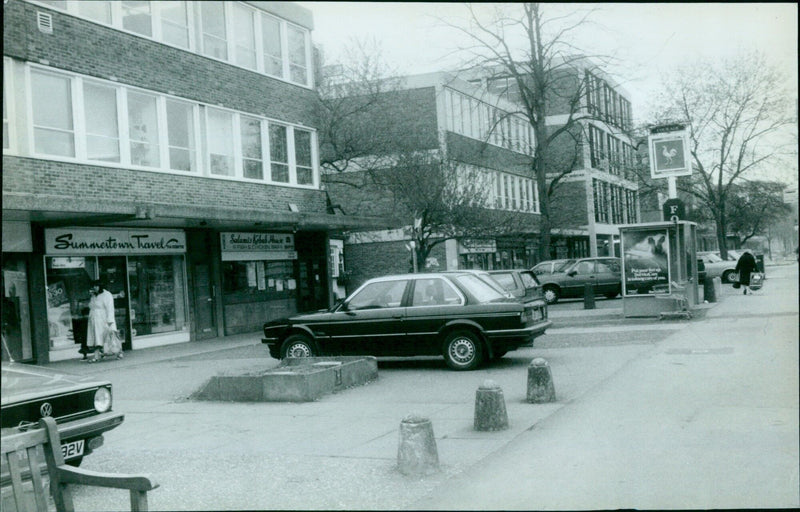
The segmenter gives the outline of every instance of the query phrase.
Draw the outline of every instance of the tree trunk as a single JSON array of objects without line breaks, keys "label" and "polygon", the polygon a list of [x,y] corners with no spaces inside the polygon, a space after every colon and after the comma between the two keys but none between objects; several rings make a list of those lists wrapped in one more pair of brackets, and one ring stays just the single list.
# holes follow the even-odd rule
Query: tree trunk
[{"label": "tree trunk", "polygon": [[727,240],[726,236],[727,228],[725,220],[725,215],[724,208],[719,208],[716,214],[717,236],[720,256],[723,260],[727,260]]}]

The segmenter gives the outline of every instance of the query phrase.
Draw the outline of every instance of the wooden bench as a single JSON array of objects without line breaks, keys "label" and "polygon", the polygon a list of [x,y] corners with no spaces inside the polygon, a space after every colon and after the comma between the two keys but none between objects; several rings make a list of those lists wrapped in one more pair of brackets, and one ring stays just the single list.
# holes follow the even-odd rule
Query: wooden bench
[{"label": "wooden bench", "polygon": [[17,512],[48,512],[48,499],[41,468],[45,464],[50,481],[50,492],[58,512],[74,512],[74,508],[70,485],[82,485],[126,489],[130,491],[131,511],[148,511],[147,492],[159,487],[148,475],[107,474],[65,465],[61,449],[60,437],[54,418],[46,417],[39,420],[39,428],[25,432],[10,435],[2,437],[2,463],[9,473],[13,497]]}]

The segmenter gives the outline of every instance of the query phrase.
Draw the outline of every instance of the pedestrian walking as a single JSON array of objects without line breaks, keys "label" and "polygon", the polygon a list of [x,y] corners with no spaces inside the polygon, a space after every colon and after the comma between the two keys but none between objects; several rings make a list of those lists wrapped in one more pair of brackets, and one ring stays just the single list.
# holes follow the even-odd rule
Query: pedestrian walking
[{"label": "pedestrian walking", "polygon": [[756,259],[749,249],[745,249],[737,262],[735,269],[739,277],[739,281],[738,281],[743,289],[743,294],[747,294],[750,287],[752,273],[757,272],[757,268]]},{"label": "pedestrian walking", "polygon": [[106,290],[99,279],[91,282],[90,294],[91,293],[89,318],[86,343],[87,349],[94,354],[93,360],[98,360],[109,331],[116,331],[114,300],[112,294]]}]

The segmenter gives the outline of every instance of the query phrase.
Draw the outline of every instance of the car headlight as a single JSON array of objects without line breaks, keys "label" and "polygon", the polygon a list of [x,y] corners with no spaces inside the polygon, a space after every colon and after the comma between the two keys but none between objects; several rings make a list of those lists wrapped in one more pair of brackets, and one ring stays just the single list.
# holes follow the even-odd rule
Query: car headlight
[{"label": "car headlight", "polygon": [[112,401],[111,393],[109,389],[104,387],[100,387],[95,393],[94,398],[94,407],[97,412],[101,413],[106,412],[111,409]]}]

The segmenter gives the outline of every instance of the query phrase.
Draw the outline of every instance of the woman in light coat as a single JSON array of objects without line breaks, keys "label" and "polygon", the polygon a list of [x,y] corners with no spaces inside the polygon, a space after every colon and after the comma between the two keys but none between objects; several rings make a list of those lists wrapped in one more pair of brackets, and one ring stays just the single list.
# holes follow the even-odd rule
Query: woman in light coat
[{"label": "woman in light coat", "polygon": [[108,291],[104,289],[100,281],[92,281],[91,288],[91,295],[87,337],[86,344],[90,351],[94,352],[103,347],[106,334],[109,330],[116,330],[114,300],[112,294]]}]

